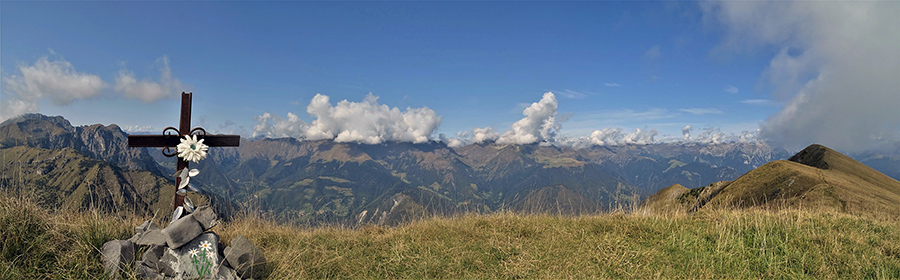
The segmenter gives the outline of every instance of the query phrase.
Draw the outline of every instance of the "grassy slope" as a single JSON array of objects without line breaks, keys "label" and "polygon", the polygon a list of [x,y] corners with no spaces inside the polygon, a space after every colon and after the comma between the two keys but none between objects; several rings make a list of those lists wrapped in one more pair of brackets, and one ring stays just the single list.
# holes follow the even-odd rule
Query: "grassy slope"
[{"label": "grassy slope", "polygon": [[893,218],[900,212],[900,182],[829,148],[819,145],[812,145],[787,160],[779,160],[770,162],[751,171],[730,182],[726,181],[715,183],[705,187],[688,189],[675,185],[661,190],[644,201],[641,205],[640,213],[659,213],[702,210],[718,211],[724,209],[798,209],[834,211],[863,216]]},{"label": "grassy slope", "polygon": [[859,215],[896,215],[900,209],[900,182],[889,177],[842,154],[820,145],[811,145],[787,161],[773,161],[745,174],[726,186],[707,206],[718,207],[739,207],[770,206],[795,208],[800,207],[808,208],[821,207]]},{"label": "grassy slope", "polygon": [[[35,194],[37,203],[46,207],[58,207],[64,210],[88,209],[93,204],[107,212],[130,212],[142,215],[150,215],[154,213],[162,217],[170,216],[172,212],[171,207],[175,188],[172,182],[144,170],[123,170],[106,162],[90,158],[70,148],[52,150],[20,146],[0,150],[0,182],[7,185],[0,185],[0,191],[20,191]],[[209,199],[191,192],[189,198],[197,204],[205,204]]]},{"label": "grassy slope", "polygon": [[687,211],[689,206],[688,203],[683,203],[678,199],[690,191],[691,190],[679,184],[675,184],[662,189],[645,199],[639,206],[641,213],[649,214],[656,213],[670,213],[668,212],[682,213]]},{"label": "grassy slope", "polygon": [[[618,214],[579,217],[529,216],[510,214],[475,215],[453,218],[434,218],[395,228],[366,227],[358,229],[327,228],[301,229],[277,225],[268,221],[247,216],[214,228],[225,243],[239,234],[247,237],[261,248],[270,262],[270,279],[325,278],[375,279],[392,278],[548,278],[559,279],[614,278],[900,278],[900,226],[897,219],[877,219],[830,212],[787,211],[768,212],[748,211],[704,211],[693,215],[649,216]],[[141,218],[115,218],[93,213],[53,213],[19,196],[0,195],[0,279],[43,278],[81,279],[102,278],[98,248],[107,240],[129,238]]]}]

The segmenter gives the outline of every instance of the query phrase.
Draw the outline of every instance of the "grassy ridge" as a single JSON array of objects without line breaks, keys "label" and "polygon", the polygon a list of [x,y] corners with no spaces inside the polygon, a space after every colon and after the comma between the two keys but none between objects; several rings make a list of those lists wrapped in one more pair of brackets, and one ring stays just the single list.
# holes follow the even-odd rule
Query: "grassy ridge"
[{"label": "grassy ridge", "polygon": [[504,214],[428,220],[393,229],[384,229],[375,227],[352,230],[330,228],[298,231],[271,225],[251,225],[256,222],[242,221],[231,225],[225,230],[226,234],[252,235],[275,265],[272,277],[277,279],[318,278],[548,278],[560,279],[611,278],[850,278],[900,278],[900,247],[897,243],[900,233],[896,221],[871,220],[835,213],[811,213],[799,211],[776,212],[722,212],[676,217],[643,217],[621,214],[574,218]]},{"label": "grassy ridge", "polygon": [[[262,249],[270,263],[270,279],[325,278],[377,279],[390,278],[543,278],[566,279],[604,278],[873,278],[900,278],[900,227],[897,220],[860,217],[840,213],[788,210],[774,212],[752,211],[704,211],[693,215],[649,216],[622,214],[576,217],[526,216],[507,213],[430,219],[395,228],[369,227],[350,229],[333,227],[302,229],[278,225],[268,220],[245,216],[215,228],[225,242],[239,234],[247,237]],[[92,213],[58,213],[40,208],[20,197],[0,196],[0,275],[7,279],[40,278],[84,279],[103,278],[98,249],[106,240],[128,238],[142,219],[107,217]]]}]

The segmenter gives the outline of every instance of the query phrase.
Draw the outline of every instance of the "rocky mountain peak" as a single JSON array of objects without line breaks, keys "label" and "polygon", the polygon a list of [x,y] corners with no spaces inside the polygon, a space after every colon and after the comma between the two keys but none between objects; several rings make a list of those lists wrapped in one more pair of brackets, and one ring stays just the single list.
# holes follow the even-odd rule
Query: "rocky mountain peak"
[{"label": "rocky mountain peak", "polygon": [[791,157],[787,160],[799,163],[809,166],[821,169],[829,169],[830,165],[826,159],[826,155],[830,153],[830,149],[824,146],[817,144],[812,144]]},{"label": "rocky mountain peak", "polygon": [[107,126],[100,124],[75,127],[67,120],[60,116],[48,116],[40,114],[27,114],[4,121],[0,127],[0,148],[7,148],[17,146],[26,146],[47,149],[54,149],[71,148],[92,158],[107,161],[117,166],[127,169],[143,169],[162,176],[157,164],[144,149],[132,149],[127,146],[127,134],[119,126],[114,124]]}]

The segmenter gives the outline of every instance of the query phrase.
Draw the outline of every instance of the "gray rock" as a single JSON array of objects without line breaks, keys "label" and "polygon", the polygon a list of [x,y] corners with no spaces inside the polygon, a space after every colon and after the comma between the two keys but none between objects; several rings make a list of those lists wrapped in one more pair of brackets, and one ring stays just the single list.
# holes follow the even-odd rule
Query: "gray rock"
[{"label": "gray rock", "polygon": [[134,242],[132,243],[136,243],[140,238],[149,226],[152,224],[150,220],[148,220],[143,223],[135,228],[135,234],[134,236],[127,240]]},{"label": "gray rock", "polygon": [[101,250],[103,264],[106,272],[108,274],[113,278],[117,278],[120,276],[119,272],[129,265],[134,259],[134,243],[127,240],[114,240],[104,243]]},{"label": "gray rock", "polygon": [[261,250],[245,237],[239,235],[231,241],[231,246],[225,248],[224,255],[228,262],[241,278],[262,278],[266,272],[266,266],[267,262]]},{"label": "gray rock", "polygon": [[[140,226],[142,232],[147,232],[149,231],[161,229],[158,225],[148,220]],[[136,230],[137,232],[137,227]]]},{"label": "gray rock", "polygon": [[201,225],[203,227],[204,231],[209,229],[217,225],[216,215],[213,211],[212,207],[208,205],[204,205],[199,207],[193,211],[190,215],[194,217]]},{"label": "gray rock", "polygon": [[168,277],[173,277],[177,275],[178,262],[179,262],[177,254],[172,250],[163,246],[164,250],[163,254],[158,263],[159,272],[164,275]]},{"label": "gray rock", "polygon": [[[136,227],[135,226],[135,230],[136,234],[141,234],[147,231],[151,226],[155,226],[155,224],[150,221],[152,220],[148,220]],[[155,227],[158,228],[158,226]]]},{"label": "gray rock", "polygon": [[214,212],[211,207],[205,205],[199,207],[191,214],[185,216],[173,222],[162,231],[165,236],[166,243],[171,248],[175,249],[179,248],[188,242],[194,239],[205,231],[217,225]]},{"label": "gray rock", "polygon": [[165,236],[161,233],[161,229],[154,223],[149,220],[143,223],[137,227],[135,227],[135,235],[128,240],[140,246],[159,245],[165,245]]},{"label": "gray rock", "polygon": [[[183,246],[177,249],[167,248],[159,262],[163,274],[178,279],[197,279],[203,273],[203,279],[223,279],[219,277],[222,262],[224,262],[224,258],[219,253],[219,237],[215,233],[209,232],[200,235]],[[207,250],[200,245],[208,245]],[[197,254],[192,254],[192,251]]]},{"label": "gray rock", "polygon": [[241,279],[237,276],[235,271],[225,265],[220,265],[218,270],[217,279],[224,280],[239,280]]},{"label": "gray rock", "polygon": [[162,231],[165,236],[166,243],[170,249],[177,249],[181,247],[192,240],[193,240],[204,232],[204,230],[199,222],[192,216],[189,215],[177,220],[172,223]]},{"label": "gray rock", "polygon": [[161,270],[160,265],[160,261],[166,248],[163,246],[151,245],[143,254],[141,264],[151,269],[158,274]]},{"label": "gray rock", "polygon": [[165,277],[157,271],[149,267],[145,264],[143,263],[139,263],[141,264],[136,264],[137,270],[138,278],[142,279],[157,280],[161,280],[165,279]]},{"label": "gray rock", "polygon": [[136,235],[129,240],[133,241],[136,245],[143,246],[152,246],[150,245],[162,246],[166,244],[166,237],[162,230],[154,225],[142,233]]}]

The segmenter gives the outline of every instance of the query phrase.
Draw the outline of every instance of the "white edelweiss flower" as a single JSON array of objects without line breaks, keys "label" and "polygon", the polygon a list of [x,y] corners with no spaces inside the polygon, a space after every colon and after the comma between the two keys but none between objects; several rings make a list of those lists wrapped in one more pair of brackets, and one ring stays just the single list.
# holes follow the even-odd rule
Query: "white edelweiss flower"
[{"label": "white edelweiss flower", "polygon": [[179,157],[187,161],[200,162],[198,161],[206,158],[209,146],[203,144],[204,139],[197,140],[197,135],[185,135],[181,142],[176,147],[177,152]]},{"label": "white edelweiss flower", "polygon": [[187,168],[185,168],[178,171],[173,175],[176,177],[181,178],[181,181],[178,187],[179,190],[185,188],[187,185],[193,191],[200,191],[191,185],[189,184],[190,178],[195,176],[199,174],[199,170],[197,169],[193,169],[187,170]]},{"label": "white edelweiss flower", "polygon": [[211,251],[212,249],[211,243],[208,241],[202,241],[199,248],[205,251]]},{"label": "white edelweiss flower", "polygon": [[210,251],[211,252],[207,252],[206,255],[209,259],[214,259],[216,258],[215,253],[214,253]]},{"label": "white edelweiss flower", "polygon": [[199,255],[199,251],[196,249],[191,249],[189,252],[191,256],[191,257],[195,257]]}]

